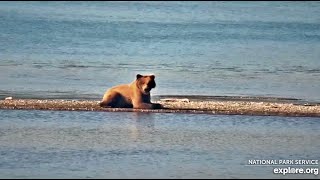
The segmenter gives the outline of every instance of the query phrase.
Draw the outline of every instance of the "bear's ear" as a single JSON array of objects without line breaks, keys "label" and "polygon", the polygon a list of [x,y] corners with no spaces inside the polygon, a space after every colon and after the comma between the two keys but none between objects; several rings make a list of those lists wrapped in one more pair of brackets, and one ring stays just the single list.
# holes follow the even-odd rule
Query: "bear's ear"
[{"label": "bear's ear", "polygon": [[155,75],[150,75],[150,78],[154,80],[155,79]]},{"label": "bear's ear", "polygon": [[141,76],[143,75],[138,74],[136,75],[136,79],[138,79],[144,76]]}]

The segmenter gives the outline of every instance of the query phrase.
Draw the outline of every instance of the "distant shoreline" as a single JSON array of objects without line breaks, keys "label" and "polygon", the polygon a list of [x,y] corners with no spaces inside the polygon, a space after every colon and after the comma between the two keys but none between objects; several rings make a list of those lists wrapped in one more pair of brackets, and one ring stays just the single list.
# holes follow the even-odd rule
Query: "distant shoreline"
[{"label": "distant shoreline", "polygon": [[250,115],[273,116],[283,116],[306,117],[320,117],[320,103],[306,103],[297,99],[276,99],[268,98],[262,99],[252,97],[252,98],[242,98],[227,99],[224,97],[212,97],[208,100],[209,97],[201,97],[203,98],[188,96],[158,96],[156,101],[153,102],[161,103],[165,109],[157,109],[153,110],[139,109],[117,108],[101,108],[99,105],[97,100],[72,100],[50,99],[22,99],[0,100],[0,109],[45,110],[74,111],[95,111],[118,112],[143,112],[166,113],[183,113],[206,114],[239,115]]}]

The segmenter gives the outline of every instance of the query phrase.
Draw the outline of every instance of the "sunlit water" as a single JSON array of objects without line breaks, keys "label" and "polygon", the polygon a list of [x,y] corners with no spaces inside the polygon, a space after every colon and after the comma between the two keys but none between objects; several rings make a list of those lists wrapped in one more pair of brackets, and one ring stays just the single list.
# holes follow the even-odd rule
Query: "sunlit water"
[{"label": "sunlit water", "polygon": [[[9,96],[20,98],[100,99],[107,88],[120,84],[133,81],[137,73],[152,73],[156,75],[157,86],[152,92],[153,97],[157,95],[249,96],[294,98],[320,102],[320,2],[314,2],[177,2],[6,2],[0,2],[0,99]],[[319,176],[309,175],[276,175],[272,173],[272,167],[247,167],[248,159],[320,159],[319,151],[320,147],[319,118],[295,117],[202,115],[186,114],[132,113],[0,110],[0,178],[257,178],[261,177],[278,178],[314,178]]]},{"label": "sunlit water", "polygon": [[0,97],[6,96],[40,98],[85,98],[100,99],[106,89],[118,84],[129,83],[134,80],[136,73],[155,73],[158,86],[152,91],[153,95],[179,94],[188,95],[270,96],[296,98],[320,101],[320,15],[320,2],[274,2],[269,2],[0,2]]},{"label": "sunlit water", "polygon": [[313,118],[258,116],[236,116],[162,113],[106,112],[39,111],[11,110],[0,110],[1,117],[0,122],[0,178],[262,178],[314,178],[319,177],[312,174],[294,175],[283,175],[273,174],[273,167],[247,166],[250,159],[320,159],[320,143],[319,118]]}]

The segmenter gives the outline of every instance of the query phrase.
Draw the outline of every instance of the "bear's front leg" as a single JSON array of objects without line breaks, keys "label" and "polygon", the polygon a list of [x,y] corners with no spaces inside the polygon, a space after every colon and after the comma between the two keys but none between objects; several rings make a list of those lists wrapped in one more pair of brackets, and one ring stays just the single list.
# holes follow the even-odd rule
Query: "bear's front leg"
[{"label": "bear's front leg", "polygon": [[153,105],[150,103],[133,103],[133,108],[138,109],[153,109]]}]

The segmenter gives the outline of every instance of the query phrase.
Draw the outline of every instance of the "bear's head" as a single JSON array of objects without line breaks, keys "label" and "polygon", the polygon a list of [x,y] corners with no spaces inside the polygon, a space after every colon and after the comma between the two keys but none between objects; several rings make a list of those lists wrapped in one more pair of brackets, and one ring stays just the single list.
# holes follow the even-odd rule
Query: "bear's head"
[{"label": "bear's head", "polygon": [[155,78],[155,76],[153,75],[143,75],[137,74],[136,77],[137,86],[141,91],[141,92],[145,94],[149,94],[151,90],[151,89],[156,87]]}]

